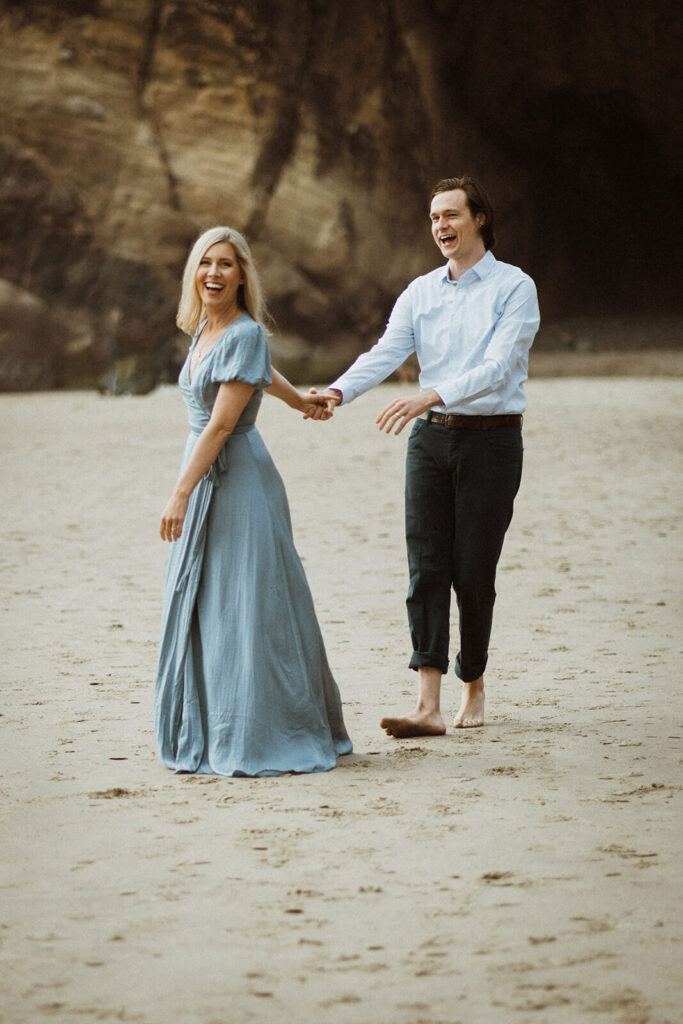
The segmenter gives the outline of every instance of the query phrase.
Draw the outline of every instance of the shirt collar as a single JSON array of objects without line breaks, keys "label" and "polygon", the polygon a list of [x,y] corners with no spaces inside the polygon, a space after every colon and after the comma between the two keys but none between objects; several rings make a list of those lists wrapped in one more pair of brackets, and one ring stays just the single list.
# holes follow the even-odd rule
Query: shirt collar
[{"label": "shirt collar", "polygon": [[[476,275],[479,279],[483,280],[491,273],[496,262],[494,255],[490,250],[487,250],[482,258],[472,267],[465,272],[459,280],[461,282],[471,274]],[[449,277],[449,262],[444,265],[443,271],[441,276],[441,280],[448,283],[453,283]]]}]

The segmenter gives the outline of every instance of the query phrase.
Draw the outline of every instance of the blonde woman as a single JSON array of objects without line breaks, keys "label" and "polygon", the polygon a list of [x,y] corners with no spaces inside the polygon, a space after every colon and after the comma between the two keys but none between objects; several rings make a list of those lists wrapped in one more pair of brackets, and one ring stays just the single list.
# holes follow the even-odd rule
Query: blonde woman
[{"label": "blonde woman", "polygon": [[260,283],[245,239],[233,229],[218,226],[204,233],[193,246],[185,267],[177,324],[193,338],[178,382],[188,410],[190,431],[177,483],[161,517],[160,534],[171,546],[165,589],[155,705],[155,728],[162,761],[174,771],[246,776],[329,770],[352,747],[345,728],[338,689],[330,671],[305,574],[293,542],[287,499],[283,483],[254,424],[265,389],[302,413],[320,403],[322,396],[301,395],[272,367],[263,323],[265,312]]}]

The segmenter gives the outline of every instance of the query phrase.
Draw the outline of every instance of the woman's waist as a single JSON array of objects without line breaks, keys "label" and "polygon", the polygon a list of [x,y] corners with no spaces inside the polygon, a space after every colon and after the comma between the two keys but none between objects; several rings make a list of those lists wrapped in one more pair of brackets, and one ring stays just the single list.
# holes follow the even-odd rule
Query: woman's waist
[{"label": "woman's waist", "polygon": [[[208,477],[216,481],[216,473],[221,474],[226,472],[231,458],[241,449],[241,445],[235,446],[236,439],[247,436],[256,431],[255,424],[242,424],[235,427],[217,454],[215,459],[207,473]],[[191,429],[187,439],[182,462],[181,471],[188,463],[191,457],[202,430]]]},{"label": "woman's waist", "polygon": [[[233,436],[243,434],[255,429],[255,421],[247,423],[239,423],[235,425],[225,443],[228,444],[230,440]],[[205,421],[201,422],[190,421],[190,437],[196,441],[208,424],[209,420],[208,417]]]}]

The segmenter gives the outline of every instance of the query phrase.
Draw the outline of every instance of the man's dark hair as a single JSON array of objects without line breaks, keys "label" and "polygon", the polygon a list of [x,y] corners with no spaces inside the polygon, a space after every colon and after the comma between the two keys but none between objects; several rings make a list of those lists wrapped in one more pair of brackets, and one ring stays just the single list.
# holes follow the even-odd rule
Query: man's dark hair
[{"label": "man's dark hair", "polygon": [[471,175],[462,175],[464,176],[441,179],[434,187],[430,196],[430,203],[438,193],[461,189],[465,194],[468,208],[473,218],[481,213],[484,217],[484,221],[479,230],[486,250],[492,249],[496,241],[494,231],[494,218],[493,209],[489,198],[483,187]]}]

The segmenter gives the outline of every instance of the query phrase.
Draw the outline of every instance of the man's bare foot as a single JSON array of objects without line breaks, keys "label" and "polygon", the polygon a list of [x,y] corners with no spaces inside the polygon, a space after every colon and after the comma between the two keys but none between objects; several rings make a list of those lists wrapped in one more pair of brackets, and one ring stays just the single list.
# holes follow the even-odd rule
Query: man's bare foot
[{"label": "man's bare foot", "polygon": [[454,720],[454,728],[467,728],[482,727],[484,723],[485,695],[484,688],[484,678],[482,676],[469,683],[463,683],[463,690],[460,708]]},{"label": "man's bare foot", "polygon": [[443,735],[446,731],[446,727],[439,712],[426,713],[422,712],[416,712],[411,715],[400,717],[386,717],[381,720],[380,727],[384,729],[388,735],[397,738],[405,738],[419,736]]}]

